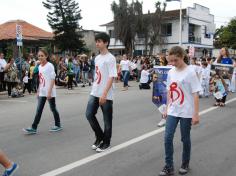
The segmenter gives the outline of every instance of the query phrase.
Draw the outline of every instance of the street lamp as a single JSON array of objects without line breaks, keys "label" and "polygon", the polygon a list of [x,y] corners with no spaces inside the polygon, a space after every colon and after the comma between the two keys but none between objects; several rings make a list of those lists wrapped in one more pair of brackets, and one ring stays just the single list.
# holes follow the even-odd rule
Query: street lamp
[{"label": "street lamp", "polygon": [[179,30],[179,46],[182,46],[182,0],[166,0],[166,2],[177,1],[181,2],[180,3],[180,14],[179,19],[180,17]]}]

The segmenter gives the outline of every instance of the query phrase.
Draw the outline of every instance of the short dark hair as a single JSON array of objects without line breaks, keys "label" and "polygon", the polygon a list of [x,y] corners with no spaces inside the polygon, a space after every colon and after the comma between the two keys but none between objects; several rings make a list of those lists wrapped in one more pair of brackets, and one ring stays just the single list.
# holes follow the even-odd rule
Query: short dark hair
[{"label": "short dark hair", "polygon": [[98,33],[95,37],[95,41],[96,41],[100,39],[101,40],[105,43],[107,42],[108,43],[107,47],[107,49],[110,43],[110,37],[107,33],[103,32],[102,33]]}]

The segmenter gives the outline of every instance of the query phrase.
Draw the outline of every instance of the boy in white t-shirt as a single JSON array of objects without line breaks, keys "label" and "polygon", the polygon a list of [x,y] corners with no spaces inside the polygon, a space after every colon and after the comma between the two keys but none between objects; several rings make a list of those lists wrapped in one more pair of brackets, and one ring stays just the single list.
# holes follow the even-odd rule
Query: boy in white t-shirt
[{"label": "boy in white t-shirt", "polygon": [[46,102],[46,100],[48,100],[50,107],[51,110],[53,114],[55,122],[55,126],[54,126],[48,131],[53,132],[61,131],[62,129],[60,121],[60,117],[56,107],[56,96],[55,79],[56,75],[54,70],[54,66],[49,62],[47,61],[48,55],[48,53],[44,50],[40,50],[38,53],[38,57],[40,62],[39,71],[39,86],[37,94],[38,98],[38,104],[36,113],[34,121],[31,127],[22,129],[28,134],[36,134],[37,132],[37,128],[40,121],[44,106]]},{"label": "boy in white t-shirt", "polygon": [[[100,53],[95,59],[95,77],[92,88],[86,111],[86,116],[95,134],[96,139],[92,147],[93,150],[96,150],[96,152],[102,152],[110,148],[110,144],[112,133],[113,106],[113,81],[116,76],[117,78],[117,73],[116,60],[114,56],[108,51],[109,41],[110,43],[110,36],[105,33],[100,33],[95,36],[96,46],[99,49]],[[104,125],[104,129],[103,131],[97,120],[96,116],[99,105],[103,113]]]},{"label": "boy in white t-shirt", "polygon": [[159,175],[161,176],[174,175],[173,151],[174,152],[173,140],[175,131],[178,124],[180,121],[181,141],[183,142],[183,146],[182,165],[178,172],[182,175],[188,173],[189,169],[189,165],[191,149],[191,142],[190,135],[191,125],[199,124],[199,98],[198,93],[201,89],[200,83],[196,73],[191,67],[185,64],[184,60],[185,52],[180,46],[176,46],[171,48],[169,52],[169,59],[168,57],[169,64],[175,66],[168,72],[167,83],[168,96],[167,103],[167,109],[164,115],[167,119],[166,118],[165,143],[165,166]]}]

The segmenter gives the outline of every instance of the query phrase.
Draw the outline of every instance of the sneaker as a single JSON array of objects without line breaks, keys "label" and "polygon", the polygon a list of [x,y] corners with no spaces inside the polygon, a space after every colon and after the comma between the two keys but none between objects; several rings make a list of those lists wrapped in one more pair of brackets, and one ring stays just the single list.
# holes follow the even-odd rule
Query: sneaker
[{"label": "sneaker", "polygon": [[188,173],[189,171],[189,164],[187,163],[184,164],[183,163],[180,169],[179,168],[179,173],[180,175],[184,175]]},{"label": "sneaker", "polygon": [[30,128],[24,128],[23,131],[27,133],[25,134],[30,134],[28,135],[32,134],[36,134],[37,132],[37,130],[32,128],[33,127],[28,127]]},{"label": "sneaker", "polygon": [[96,152],[100,153],[106,151],[111,148],[110,144],[105,143],[101,143],[100,145],[96,150]]},{"label": "sneaker", "polygon": [[102,141],[103,140],[96,139],[96,140],[92,146],[90,147],[94,150],[96,150],[100,145]]},{"label": "sneaker", "polygon": [[54,126],[48,131],[53,132],[57,132],[62,130],[63,128],[58,126]]},{"label": "sneaker", "polygon": [[159,176],[169,176],[174,175],[174,168],[173,167],[169,167],[165,166],[161,172],[160,171]]},{"label": "sneaker", "polygon": [[13,162],[13,166],[10,168],[5,170],[5,173],[4,171],[3,176],[13,176],[13,175],[19,167],[18,164],[14,163]]},{"label": "sneaker", "polygon": [[166,122],[166,119],[160,119],[162,120],[158,123],[158,127],[162,127],[165,126]]}]

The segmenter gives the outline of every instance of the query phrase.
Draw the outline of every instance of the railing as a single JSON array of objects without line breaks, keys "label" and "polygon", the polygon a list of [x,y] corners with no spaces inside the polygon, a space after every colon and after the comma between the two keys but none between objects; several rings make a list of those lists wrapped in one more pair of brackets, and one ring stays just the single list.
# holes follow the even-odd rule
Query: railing
[{"label": "railing", "polygon": [[200,44],[201,42],[201,37],[189,36],[189,43],[195,43]]}]

